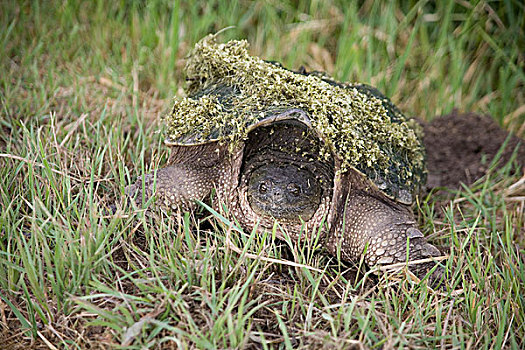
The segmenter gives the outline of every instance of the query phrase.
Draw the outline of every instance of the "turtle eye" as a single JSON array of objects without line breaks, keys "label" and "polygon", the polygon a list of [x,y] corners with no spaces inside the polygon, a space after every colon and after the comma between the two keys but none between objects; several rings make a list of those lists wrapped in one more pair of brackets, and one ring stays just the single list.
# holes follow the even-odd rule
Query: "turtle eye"
[{"label": "turtle eye", "polygon": [[295,196],[299,195],[301,191],[300,192],[300,187],[296,184],[294,183],[292,183],[287,186],[287,190],[293,195]]},{"label": "turtle eye", "polygon": [[261,183],[259,186],[259,192],[263,194],[267,192],[268,190],[268,185],[267,187],[266,183]]}]

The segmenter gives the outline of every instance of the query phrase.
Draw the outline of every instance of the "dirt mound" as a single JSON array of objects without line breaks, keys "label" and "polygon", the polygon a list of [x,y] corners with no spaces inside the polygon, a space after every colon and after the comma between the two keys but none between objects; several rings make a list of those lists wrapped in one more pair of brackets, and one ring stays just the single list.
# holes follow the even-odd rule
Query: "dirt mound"
[{"label": "dirt mound", "polygon": [[[508,132],[499,127],[491,117],[472,113],[460,114],[454,112],[448,115],[438,117],[429,123],[422,122],[425,131],[424,142],[427,152],[428,180],[427,184],[428,188],[439,187],[457,188],[463,183],[470,185],[486,173],[492,161],[502,146],[508,136]],[[525,166],[525,141],[512,135],[497,165],[499,167],[505,165],[510,159],[516,147],[520,144],[517,157],[519,167]]]}]

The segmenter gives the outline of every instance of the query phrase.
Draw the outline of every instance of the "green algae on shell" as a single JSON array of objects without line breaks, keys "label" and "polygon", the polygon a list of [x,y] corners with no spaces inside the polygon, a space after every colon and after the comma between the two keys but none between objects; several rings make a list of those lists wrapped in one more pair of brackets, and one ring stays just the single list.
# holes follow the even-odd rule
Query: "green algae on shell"
[{"label": "green algae on shell", "polygon": [[343,84],[330,79],[323,75],[300,74],[248,54],[248,44],[245,40],[217,43],[214,35],[209,35],[196,44],[186,64],[187,79],[189,83],[186,91],[188,96],[176,101],[170,114],[165,117],[168,143],[189,145],[214,141],[227,141],[233,144],[244,140],[252,126],[271,115],[287,109],[298,108],[307,113],[314,129],[322,136],[328,147],[341,159],[343,173],[350,167],[358,170],[371,180],[380,190],[404,203],[409,203],[425,179],[425,156],[418,128],[397,109],[390,101],[374,88],[359,84]]}]

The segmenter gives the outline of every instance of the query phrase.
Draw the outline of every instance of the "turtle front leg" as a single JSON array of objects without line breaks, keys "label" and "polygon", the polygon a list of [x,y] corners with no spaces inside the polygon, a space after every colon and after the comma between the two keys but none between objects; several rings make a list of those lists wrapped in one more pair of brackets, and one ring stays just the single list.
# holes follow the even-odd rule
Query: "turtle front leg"
[{"label": "turtle front leg", "polygon": [[233,157],[228,153],[227,145],[220,145],[214,142],[201,145],[183,146],[173,146],[168,166],[145,176],[126,188],[124,192],[138,204],[148,201],[154,195],[156,205],[164,208],[175,209],[181,207],[186,210],[191,210],[195,208],[195,201],[206,199],[216,187],[221,193],[228,189],[225,179],[231,174]]},{"label": "turtle front leg", "polygon": [[153,196],[155,196],[155,202],[158,206],[171,209],[176,209],[181,206],[187,210],[191,210],[195,205],[195,200],[202,200],[209,196],[217,180],[218,175],[216,170],[212,168],[195,167],[190,165],[175,164],[144,176],[144,179],[140,178],[133,184],[126,187],[125,194],[134,199],[137,204],[147,201]]},{"label": "turtle front leg", "polygon": [[[368,193],[357,192],[348,195],[343,215],[344,219],[333,232],[327,244],[330,251],[334,254],[339,254],[343,260],[354,260],[364,255],[364,260],[369,266],[391,264],[403,262],[411,261],[440,256],[441,254],[437,248],[427,242],[417,227],[412,213],[408,207],[388,200],[375,197]],[[435,264],[434,262],[413,265],[410,270],[416,273],[419,277],[423,277]],[[441,270],[437,271],[432,277],[433,281],[441,276]]]}]

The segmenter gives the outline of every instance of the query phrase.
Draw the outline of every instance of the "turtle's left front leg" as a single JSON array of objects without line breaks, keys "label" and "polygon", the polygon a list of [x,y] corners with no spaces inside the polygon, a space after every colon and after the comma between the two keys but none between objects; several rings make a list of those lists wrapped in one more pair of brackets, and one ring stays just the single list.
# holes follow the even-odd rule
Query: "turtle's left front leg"
[{"label": "turtle's left front leg", "polygon": [[[364,261],[368,266],[385,265],[406,262],[411,262],[415,260],[430,259],[441,255],[440,251],[434,246],[428,243],[417,226],[410,208],[404,205],[376,197],[368,193],[354,191],[348,195],[343,215],[344,219],[332,233],[327,243],[328,249],[334,254],[339,254],[343,260],[354,260],[360,258],[364,253]],[[410,266],[410,270],[414,272],[421,278],[436,264],[432,261],[424,263],[418,263]],[[431,279],[436,281],[441,275],[441,270],[438,266]]]}]

